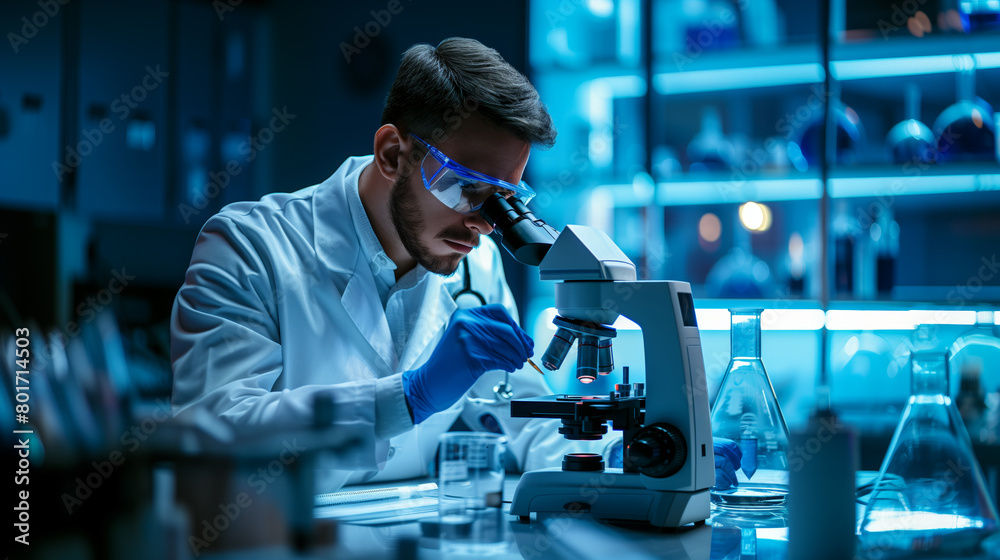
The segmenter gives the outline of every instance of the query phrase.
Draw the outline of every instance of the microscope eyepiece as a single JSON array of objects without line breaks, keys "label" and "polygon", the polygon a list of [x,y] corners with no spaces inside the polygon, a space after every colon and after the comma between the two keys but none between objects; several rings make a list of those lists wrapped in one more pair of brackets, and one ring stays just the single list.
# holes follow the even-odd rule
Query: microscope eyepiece
[{"label": "microscope eyepiece", "polygon": [[493,193],[483,204],[479,211],[480,215],[502,236],[502,244],[515,259],[524,264],[538,266],[559,234],[554,229],[543,221],[535,217],[522,201],[515,197],[505,198],[499,193]]}]

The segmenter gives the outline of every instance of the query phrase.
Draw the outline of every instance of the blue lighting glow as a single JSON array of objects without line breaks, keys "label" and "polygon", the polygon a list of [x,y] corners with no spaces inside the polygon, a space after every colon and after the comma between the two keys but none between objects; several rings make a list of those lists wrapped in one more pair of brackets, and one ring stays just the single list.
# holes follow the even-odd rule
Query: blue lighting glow
[{"label": "blue lighting glow", "polygon": [[666,95],[710,91],[818,83],[824,81],[824,72],[821,64],[814,63],[784,65],[687,71],[662,73],[654,76],[654,86],[659,93]]},{"label": "blue lighting glow", "polygon": [[[975,325],[976,311],[933,309],[893,310],[832,310],[825,312],[819,309],[765,309],[761,318],[761,329],[769,331],[814,331],[825,327],[834,331],[857,331],[912,330],[918,325]],[[727,308],[698,307],[695,314],[701,331],[728,331],[731,327],[731,314]],[[554,332],[552,320],[558,313],[553,306],[542,310],[537,319],[537,325]],[[638,330],[640,326],[620,315],[613,327],[620,330]],[[859,350],[857,338],[847,340],[845,349],[850,355]]]},{"label": "blue lighting glow", "polygon": [[833,77],[839,80],[847,80],[957,72],[969,69],[987,69],[1000,68],[1000,51],[970,55],[940,55],[857,60],[835,61],[830,64]]},{"label": "blue lighting glow", "polygon": [[664,205],[683,205],[754,201],[795,200],[808,200],[817,199],[822,196],[822,185],[818,179],[771,179],[756,181],[742,180],[735,176],[732,180],[706,181],[691,181],[660,183],[657,195],[657,202]]},{"label": "blue lighting glow", "polygon": [[830,195],[837,198],[844,197],[859,197],[885,195],[899,196],[925,194],[942,194],[1000,190],[1000,174],[967,174],[963,175],[937,175],[902,177],[876,177],[834,178],[829,181]]}]

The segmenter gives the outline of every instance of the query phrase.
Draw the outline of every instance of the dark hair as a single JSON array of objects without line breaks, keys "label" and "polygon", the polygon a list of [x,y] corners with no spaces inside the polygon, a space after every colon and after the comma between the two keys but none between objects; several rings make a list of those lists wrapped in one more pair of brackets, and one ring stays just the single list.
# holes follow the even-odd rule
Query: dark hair
[{"label": "dark hair", "polygon": [[535,89],[525,76],[512,67],[494,50],[475,40],[463,38],[448,38],[435,47],[428,44],[417,44],[406,51],[387,97],[381,119],[382,124],[393,124],[406,133],[414,133],[432,143],[440,141],[456,129],[470,112],[476,112],[529,144],[552,147],[557,134],[549,114]]}]

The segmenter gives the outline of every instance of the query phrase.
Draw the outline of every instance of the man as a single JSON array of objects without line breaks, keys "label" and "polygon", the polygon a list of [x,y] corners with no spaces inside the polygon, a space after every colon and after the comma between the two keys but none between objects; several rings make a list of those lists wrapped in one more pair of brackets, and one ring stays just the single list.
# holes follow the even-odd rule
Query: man
[{"label": "man", "polygon": [[[533,193],[521,180],[532,144],[551,146],[557,133],[532,84],[492,50],[471,39],[452,38],[436,46],[416,45],[405,53],[385,105],[372,156],[350,158],[324,183],[289,194],[271,194],[258,202],[231,204],[204,224],[184,284],[177,295],[172,316],[173,404],[178,413],[202,408],[240,427],[310,425],[316,398],[332,399],[336,413],[332,423],[359,435],[371,447],[361,451],[358,465],[316,473],[320,493],[361,481],[399,479],[424,475],[434,457],[438,436],[460,420],[469,428],[503,432],[519,469],[556,465],[571,445],[558,434],[556,422],[510,418],[507,403],[492,390],[508,371],[515,398],[548,393],[543,377],[523,366],[534,350],[532,339],[520,328],[512,295],[505,281],[499,251],[488,235],[493,229],[474,209],[492,192],[529,196]],[[459,310],[452,296],[463,288],[464,274],[453,274],[463,261],[486,306]],[[582,449],[609,455],[614,441],[588,442]]]}]

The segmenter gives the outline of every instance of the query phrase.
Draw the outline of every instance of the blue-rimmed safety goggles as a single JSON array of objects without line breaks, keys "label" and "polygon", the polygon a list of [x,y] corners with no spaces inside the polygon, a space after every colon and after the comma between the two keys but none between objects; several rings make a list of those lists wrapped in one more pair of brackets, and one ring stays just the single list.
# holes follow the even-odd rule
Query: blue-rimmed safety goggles
[{"label": "blue-rimmed safety goggles", "polygon": [[523,181],[516,185],[467,168],[459,164],[417,136],[409,134],[427,150],[421,163],[421,177],[426,188],[439,200],[448,207],[461,213],[477,210],[493,192],[509,191],[526,203],[537,194]]}]

